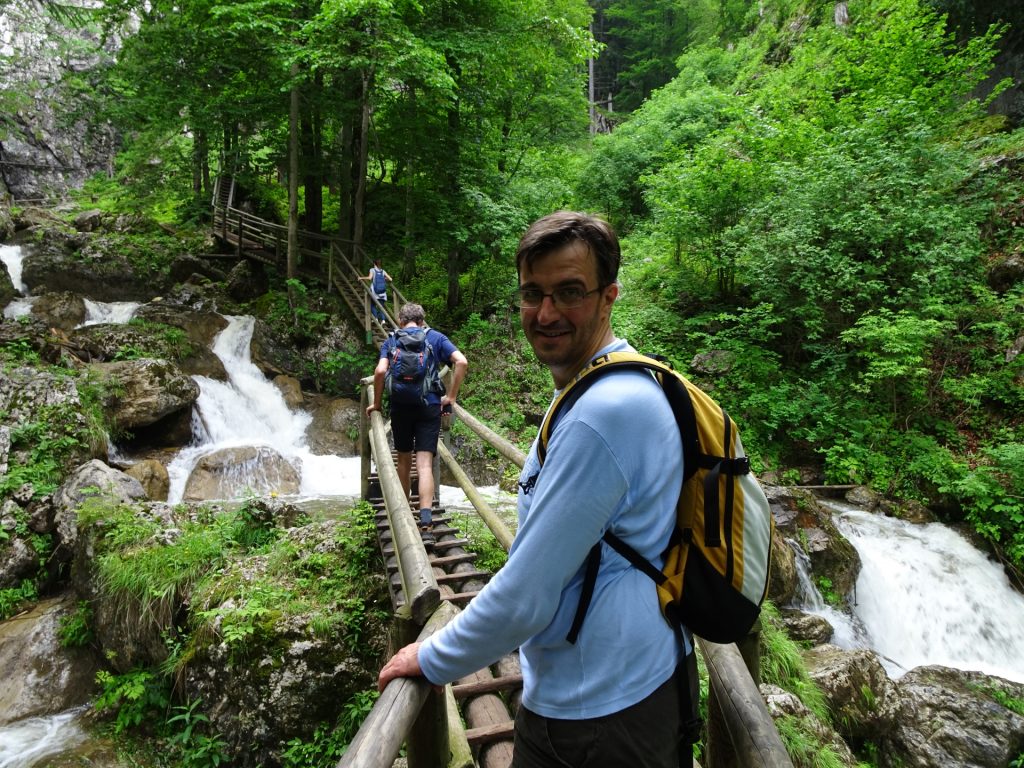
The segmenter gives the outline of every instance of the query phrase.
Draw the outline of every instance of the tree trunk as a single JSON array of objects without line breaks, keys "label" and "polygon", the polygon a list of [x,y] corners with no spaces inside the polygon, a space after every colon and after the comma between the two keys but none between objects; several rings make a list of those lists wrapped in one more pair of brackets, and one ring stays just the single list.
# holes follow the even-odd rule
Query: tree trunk
[{"label": "tree trunk", "polygon": [[353,210],[353,164],[352,160],[353,146],[353,133],[351,121],[346,118],[340,130],[338,140],[339,172],[338,187],[339,208],[338,215],[338,230],[340,237],[347,240],[352,238]]},{"label": "tree trunk", "polygon": [[[305,214],[303,218],[305,230],[320,234],[323,229],[323,194],[322,151],[321,139],[322,135],[322,121],[315,97],[309,108],[304,111],[302,118],[302,150],[304,174],[303,183],[305,192],[304,201]],[[319,94],[320,79],[318,74],[315,85]]]},{"label": "tree trunk", "polygon": [[363,72],[362,104],[359,143],[359,152],[356,171],[353,225],[354,259],[358,260],[362,251],[365,213],[365,197],[369,140],[370,99],[369,92],[372,72]]},{"label": "tree trunk", "polygon": [[[288,223],[287,279],[295,279],[299,257],[298,226],[298,192],[300,139],[299,134],[299,88],[293,81],[290,95],[289,134],[289,158],[288,191],[289,208]],[[298,75],[298,63],[293,63],[291,69],[291,75],[294,80]]]}]

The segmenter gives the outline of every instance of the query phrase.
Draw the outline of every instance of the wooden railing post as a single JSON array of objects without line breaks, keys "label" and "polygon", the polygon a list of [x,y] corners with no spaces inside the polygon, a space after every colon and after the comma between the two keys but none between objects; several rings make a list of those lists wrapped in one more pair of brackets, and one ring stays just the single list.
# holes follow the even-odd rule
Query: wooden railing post
[{"label": "wooden railing post", "polygon": [[367,416],[367,409],[370,404],[370,388],[365,385],[362,389],[360,407],[360,446],[361,468],[361,497],[365,502],[369,497],[369,480],[371,465],[371,449],[369,431],[369,420]]}]

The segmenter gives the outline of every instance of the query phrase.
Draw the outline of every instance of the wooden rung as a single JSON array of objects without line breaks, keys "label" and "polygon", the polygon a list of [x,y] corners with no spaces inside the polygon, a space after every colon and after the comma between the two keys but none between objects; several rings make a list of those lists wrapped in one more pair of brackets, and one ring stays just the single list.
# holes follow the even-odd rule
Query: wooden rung
[{"label": "wooden rung", "polygon": [[450,555],[439,557],[434,557],[430,558],[430,564],[435,567],[443,567],[449,565],[465,562],[474,562],[478,557],[478,553],[469,552],[469,553]]},{"label": "wooden rung", "polygon": [[499,724],[470,729],[466,729],[466,738],[471,746],[489,743],[500,740],[511,739],[514,732],[514,722],[510,720]]},{"label": "wooden rung", "polygon": [[467,603],[474,597],[479,594],[479,591],[471,591],[469,592],[464,592],[456,593],[446,596],[442,595],[441,599],[453,603]]},{"label": "wooden rung", "polygon": [[522,687],[522,675],[511,675],[484,681],[457,685],[453,685],[452,689],[454,697],[458,700],[472,696],[518,688]]},{"label": "wooden rung", "polygon": [[471,571],[455,572],[435,577],[438,584],[440,584],[484,578],[493,576],[492,572],[479,570],[473,570]]},{"label": "wooden rung", "polygon": [[468,539],[456,539],[449,541],[437,541],[434,545],[435,551],[449,549],[462,546],[469,543]]}]

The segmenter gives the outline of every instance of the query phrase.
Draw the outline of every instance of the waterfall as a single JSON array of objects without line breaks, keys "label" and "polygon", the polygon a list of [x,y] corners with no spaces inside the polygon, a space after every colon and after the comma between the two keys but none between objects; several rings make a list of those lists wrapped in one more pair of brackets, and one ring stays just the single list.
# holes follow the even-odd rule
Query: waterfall
[{"label": "waterfall", "polygon": [[[182,498],[189,475],[199,459],[219,449],[244,446],[268,446],[280,453],[301,472],[300,495],[304,497],[333,496],[358,496],[360,487],[360,459],[313,455],[306,444],[305,431],[312,417],[304,411],[293,412],[289,409],[280,390],[251,362],[249,349],[255,322],[251,316],[226,317],[229,324],[215,339],[213,351],[222,361],[228,376],[227,383],[196,375],[201,392],[193,410],[193,434],[197,436],[194,444],[180,451],[167,468],[170,478],[169,503],[178,503]],[[259,476],[250,475],[237,478],[240,495],[248,488],[260,489],[264,483]]]},{"label": "waterfall", "polygon": [[834,633],[830,642],[844,648],[866,647],[868,643],[865,629],[859,621],[828,604],[811,578],[812,569],[809,556],[795,540],[787,539],[786,542],[794,553],[796,560],[796,569],[798,581],[796,594],[789,607],[797,608],[805,613],[817,615],[826,619],[833,628]]},{"label": "waterfall", "polygon": [[99,302],[84,298],[86,309],[86,317],[80,327],[103,323],[118,324],[125,324],[131,319],[139,305],[139,302]]},{"label": "waterfall", "polygon": [[0,259],[6,266],[14,288],[24,295],[28,294],[28,290],[22,279],[22,273],[23,255],[21,246],[13,245],[0,245]]},{"label": "waterfall", "polygon": [[79,725],[77,719],[83,708],[80,708],[49,716],[27,718],[0,728],[0,768],[28,768],[38,763],[47,757],[67,752],[85,740],[85,733]]},{"label": "waterfall", "polygon": [[[822,499],[821,504],[833,510],[837,527],[857,550],[863,563],[856,584],[854,618],[863,626],[867,646],[878,652],[890,676],[897,677],[907,670],[921,665],[939,665],[966,670],[974,670],[1024,683],[1024,597],[1012,587],[1002,568],[950,527],[937,523],[922,525],[880,515],[843,503]],[[855,638],[849,647],[865,646]]]},{"label": "waterfall", "polygon": [[3,310],[4,318],[13,319],[29,314],[34,298],[27,296],[28,290],[22,279],[23,251],[21,246],[13,245],[0,245],[0,260],[6,266],[14,288],[21,293],[24,298],[14,298]]}]

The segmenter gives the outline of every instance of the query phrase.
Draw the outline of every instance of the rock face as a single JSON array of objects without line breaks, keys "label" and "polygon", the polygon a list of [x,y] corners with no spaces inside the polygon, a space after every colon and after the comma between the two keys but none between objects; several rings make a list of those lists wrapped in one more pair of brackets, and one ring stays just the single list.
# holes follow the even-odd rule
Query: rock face
[{"label": "rock face", "polygon": [[61,621],[75,610],[74,596],[42,600],[28,614],[0,624],[0,669],[4,670],[4,683],[0,688],[0,726],[25,718],[60,712],[84,704],[94,693],[94,676],[100,665],[96,654],[89,648],[64,648],[60,640],[59,633]]},{"label": "rock face", "polygon": [[66,237],[63,243],[53,231],[47,233],[47,240],[33,248],[23,260],[23,280],[31,294],[51,292],[70,292],[99,301],[147,301],[166,287],[166,278],[156,274],[141,274],[113,245],[106,242],[103,237],[92,234],[78,234]]},{"label": "rock face", "polygon": [[[253,638],[244,649],[246,663],[231,663],[237,650],[222,636],[201,647],[186,667],[184,683],[187,700],[201,698],[214,730],[226,738],[236,766],[280,765],[280,751],[291,737],[308,737],[309,724],[335,717],[343,704],[356,693],[374,685],[374,673],[367,669],[367,659],[382,655],[383,649],[376,643],[387,634],[379,624],[383,616],[367,611],[360,634],[371,646],[355,649],[340,640],[343,631],[318,632],[304,614],[295,615],[275,625],[271,634]],[[285,535],[297,553],[306,553],[316,559],[343,555],[344,546],[335,521],[288,529]],[[225,580],[258,580],[271,565],[264,559],[254,559],[244,566],[236,563],[225,575]],[[384,599],[382,580],[365,598],[370,605]],[[348,608],[339,605],[336,610],[343,614]]]},{"label": "rock face", "polygon": [[[62,80],[68,72],[83,73],[101,64],[117,47],[116,38],[102,46],[98,31],[91,25],[66,26],[51,16],[45,7],[23,0],[5,3],[0,19],[0,39],[9,44],[19,63],[0,72],[0,88],[16,90],[26,96],[17,110],[7,110],[5,135],[0,147],[0,154],[5,162],[0,169],[0,183],[17,199],[32,199],[63,194],[72,188],[80,187],[87,178],[98,172],[111,171],[118,138],[110,125],[88,125],[91,110],[82,102],[82,94],[62,87]],[[64,41],[63,50],[58,47],[58,41]]]},{"label": "rock face", "polygon": [[298,492],[300,485],[299,473],[286,459],[268,446],[243,446],[218,450],[198,460],[187,482],[183,496],[184,501],[194,501],[235,498],[250,490],[258,494],[273,492],[280,494],[293,494]]}]

